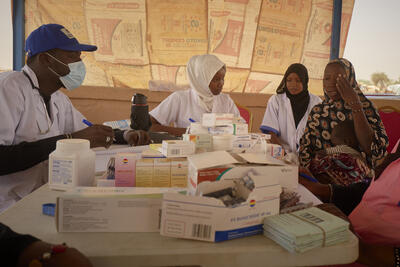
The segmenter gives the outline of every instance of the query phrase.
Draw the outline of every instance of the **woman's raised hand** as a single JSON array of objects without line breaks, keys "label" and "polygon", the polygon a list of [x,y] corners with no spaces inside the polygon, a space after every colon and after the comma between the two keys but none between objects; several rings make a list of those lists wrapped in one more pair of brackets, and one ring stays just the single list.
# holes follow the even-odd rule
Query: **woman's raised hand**
[{"label": "woman's raised hand", "polygon": [[345,77],[340,74],[339,74],[337,78],[336,86],[341,97],[345,102],[347,104],[352,107],[355,105],[358,105],[358,107],[362,107],[357,93],[354,89],[350,84],[350,83]]}]

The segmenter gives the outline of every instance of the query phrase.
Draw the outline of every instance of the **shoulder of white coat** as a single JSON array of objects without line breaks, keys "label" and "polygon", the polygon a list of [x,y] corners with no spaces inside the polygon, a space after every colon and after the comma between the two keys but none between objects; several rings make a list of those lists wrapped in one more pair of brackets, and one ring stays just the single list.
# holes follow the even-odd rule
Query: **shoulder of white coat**
[{"label": "shoulder of white coat", "polygon": [[173,100],[179,101],[177,100],[185,100],[190,97],[190,90],[179,90],[181,91],[176,91],[170,94],[167,98],[172,101]]},{"label": "shoulder of white coat", "polygon": [[274,107],[278,107],[284,104],[288,99],[286,95],[287,94],[275,94],[271,96],[268,101],[268,105],[273,105]]},{"label": "shoulder of white coat", "polygon": [[72,103],[68,96],[63,93],[63,92],[59,90],[55,92],[51,96],[54,102],[65,104],[72,105]]},{"label": "shoulder of white coat", "polygon": [[317,104],[322,103],[322,100],[319,96],[309,93],[312,104],[313,103]]},{"label": "shoulder of white coat", "polygon": [[24,91],[29,91],[33,90],[31,85],[29,81],[22,72],[16,71],[11,71],[9,72],[1,73],[0,76],[0,90],[4,92],[11,93],[15,94],[24,93]]},{"label": "shoulder of white coat", "polygon": [[230,102],[234,103],[233,99],[231,98],[229,94],[225,93],[220,93],[217,97],[221,100],[219,101]]}]

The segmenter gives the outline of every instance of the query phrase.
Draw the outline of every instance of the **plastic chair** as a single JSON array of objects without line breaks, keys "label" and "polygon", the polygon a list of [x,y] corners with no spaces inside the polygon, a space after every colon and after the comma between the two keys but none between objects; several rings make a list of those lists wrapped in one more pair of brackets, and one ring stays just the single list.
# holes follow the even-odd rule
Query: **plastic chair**
[{"label": "plastic chair", "polygon": [[235,103],[240,113],[241,117],[245,120],[248,125],[249,132],[251,132],[252,126],[253,116],[250,110],[245,107],[242,106],[236,103]]},{"label": "plastic chair", "polygon": [[388,152],[392,151],[392,150],[396,143],[400,138],[400,111],[393,107],[389,106],[383,106],[378,109],[379,114],[383,123],[385,127],[385,129],[389,139],[389,145],[387,149]]}]

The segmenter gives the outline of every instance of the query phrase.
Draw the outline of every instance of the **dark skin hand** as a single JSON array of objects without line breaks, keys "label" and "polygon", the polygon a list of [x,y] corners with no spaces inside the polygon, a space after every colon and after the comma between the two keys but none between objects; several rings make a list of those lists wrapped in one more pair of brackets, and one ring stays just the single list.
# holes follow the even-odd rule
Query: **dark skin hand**
[{"label": "dark skin hand", "polygon": [[[324,74],[323,81],[323,85],[325,92],[331,99],[336,100],[343,99],[351,108],[353,112],[353,118],[355,131],[357,139],[362,149],[369,155],[371,155],[371,146],[373,138],[374,133],[372,128],[369,123],[365,115],[359,98],[356,91],[352,88],[348,80],[347,80],[345,71],[343,67],[337,63],[332,64],[328,64],[325,69]],[[357,110],[361,109],[361,111]]]},{"label": "dark skin hand", "polygon": [[[65,252],[60,253],[53,255],[47,260],[43,260],[43,267],[72,267],[70,266],[79,267],[93,267],[89,260],[81,253],[77,249],[68,247]],[[38,241],[33,243],[24,250],[19,257],[17,267],[28,266],[31,261],[35,259],[40,259],[45,252],[51,252],[51,244],[42,241]]]},{"label": "dark skin hand", "polygon": [[114,135],[112,128],[108,126],[100,125],[94,125],[81,130],[71,134],[73,138],[86,139],[90,141],[90,144],[91,148],[98,147],[106,147],[106,148],[110,147],[113,141]]},{"label": "dark skin hand", "polygon": [[271,143],[273,144],[277,144],[282,146],[282,142],[278,136],[274,133],[273,132],[269,132],[269,133],[271,137]]},{"label": "dark skin hand", "polygon": [[147,145],[151,142],[149,134],[145,131],[141,130],[129,130],[127,134],[127,143],[133,146]]},{"label": "dark skin hand", "polygon": [[150,116],[151,122],[152,122],[151,131],[156,132],[167,132],[172,135],[177,136],[181,136],[186,132],[186,128],[179,128],[171,126],[165,126],[160,124],[154,117]]}]

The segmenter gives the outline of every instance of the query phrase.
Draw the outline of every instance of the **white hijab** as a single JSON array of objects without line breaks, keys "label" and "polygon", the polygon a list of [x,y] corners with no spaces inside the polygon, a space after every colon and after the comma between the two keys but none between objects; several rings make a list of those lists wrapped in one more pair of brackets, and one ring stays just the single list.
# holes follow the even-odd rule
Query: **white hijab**
[{"label": "white hijab", "polygon": [[225,64],[214,55],[206,54],[204,55],[198,55],[191,57],[187,65],[187,76],[191,86],[198,96],[198,102],[201,106],[205,108],[207,112],[211,112],[213,107],[214,96],[209,88],[209,84],[215,75]]}]

